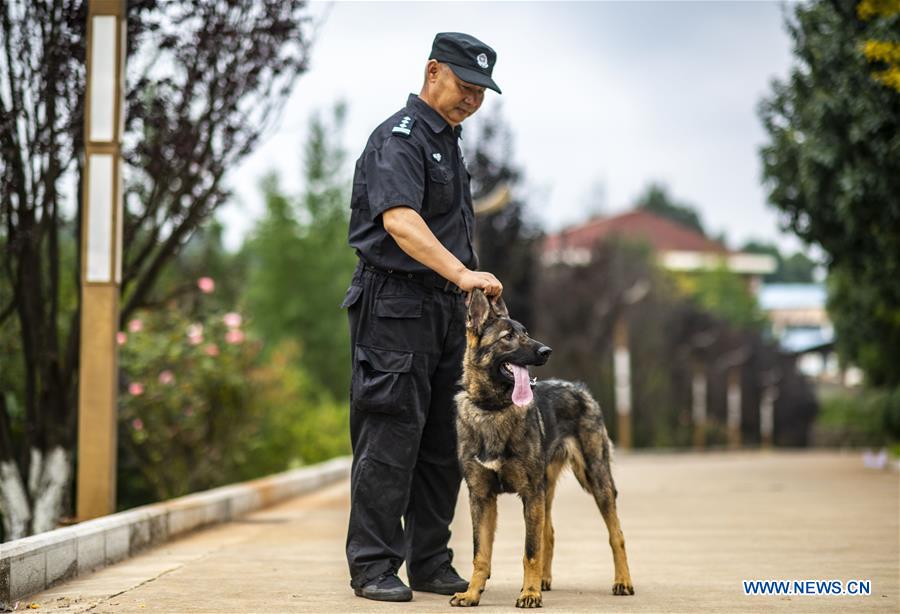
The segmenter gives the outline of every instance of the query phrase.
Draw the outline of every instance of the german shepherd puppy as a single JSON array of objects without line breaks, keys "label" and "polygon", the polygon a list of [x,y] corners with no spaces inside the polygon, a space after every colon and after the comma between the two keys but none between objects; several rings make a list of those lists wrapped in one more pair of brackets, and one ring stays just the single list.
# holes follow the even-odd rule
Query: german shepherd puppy
[{"label": "german shepherd puppy", "polygon": [[634,594],[616,507],[617,493],[610,470],[611,444],[599,406],[583,385],[557,380],[536,382],[529,379],[528,366],[545,364],[552,349],[529,337],[523,325],[510,318],[502,298],[492,302],[478,289],[470,295],[467,319],[467,341],[462,382],[463,390],[456,396],[459,459],[469,492],[474,538],[474,567],[467,592],[454,594],[450,602],[452,606],[477,606],[491,572],[491,557],[497,517],[497,494],[508,492],[519,494],[523,502],[526,527],[523,586],[515,606],[525,608],[542,607],[542,590],[551,590],[554,532],[551,520],[551,508],[556,482],[565,465],[570,465],[581,486],[592,495],[607,525],[615,570],[613,595]]}]

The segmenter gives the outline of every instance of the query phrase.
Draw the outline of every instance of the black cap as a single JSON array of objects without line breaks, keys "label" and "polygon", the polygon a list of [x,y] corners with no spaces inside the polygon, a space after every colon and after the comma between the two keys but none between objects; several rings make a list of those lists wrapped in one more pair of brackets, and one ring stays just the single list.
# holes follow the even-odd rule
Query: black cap
[{"label": "black cap", "polygon": [[435,37],[429,58],[448,64],[453,71],[462,81],[492,89],[498,93],[503,93],[491,77],[496,58],[496,52],[489,46],[472,36],[462,33],[448,32],[438,33]]}]

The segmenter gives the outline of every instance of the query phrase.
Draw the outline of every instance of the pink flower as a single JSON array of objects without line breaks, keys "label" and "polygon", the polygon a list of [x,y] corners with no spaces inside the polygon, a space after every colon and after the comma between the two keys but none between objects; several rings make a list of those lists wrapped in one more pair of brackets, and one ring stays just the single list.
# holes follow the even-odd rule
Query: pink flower
[{"label": "pink flower", "polygon": [[204,352],[211,357],[215,357],[219,355],[219,347],[215,344],[207,344],[204,348]]},{"label": "pink flower", "polygon": [[240,327],[242,323],[242,318],[240,314],[235,312],[229,312],[224,315],[223,320],[227,327],[231,329],[235,329]]},{"label": "pink flower", "polygon": [[144,391],[144,387],[141,383],[137,382],[133,382],[129,384],[128,391],[133,396],[140,396]]},{"label": "pink flower", "polygon": [[125,345],[125,344],[127,340],[127,334],[124,332],[119,331],[116,335],[116,339],[117,345],[121,346]]},{"label": "pink flower", "polygon": [[136,333],[142,331],[143,327],[142,321],[136,318],[131,320],[128,324],[128,328],[129,332]]},{"label": "pink flower", "polygon": [[214,280],[210,277],[202,277],[197,280],[197,284],[200,290],[205,294],[209,294],[213,292],[215,288],[215,284]]},{"label": "pink flower", "polygon": [[143,421],[139,418],[135,418],[131,423],[132,427],[135,431],[142,431],[144,427]]},{"label": "pink flower", "polygon": [[203,328],[202,324],[196,323],[190,325],[187,330],[187,334],[190,345],[199,345],[203,340]]},{"label": "pink flower", "polygon": [[164,370],[159,373],[158,380],[160,384],[167,385],[173,384],[175,381],[175,377],[172,371],[168,370]]},{"label": "pink flower", "polygon": [[226,332],[225,338],[226,342],[233,345],[240,344],[244,341],[245,337],[244,332],[239,329],[234,328]]}]

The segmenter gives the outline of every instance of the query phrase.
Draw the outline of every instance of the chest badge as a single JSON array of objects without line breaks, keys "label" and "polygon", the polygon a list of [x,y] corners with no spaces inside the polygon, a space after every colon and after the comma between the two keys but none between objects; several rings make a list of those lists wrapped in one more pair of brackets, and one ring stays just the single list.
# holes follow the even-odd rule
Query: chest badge
[{"label": "chest badge", "polygon": [[437,162],[440,162],[442,159],[442,157],[440,153],[433,153],[432,156]]}]

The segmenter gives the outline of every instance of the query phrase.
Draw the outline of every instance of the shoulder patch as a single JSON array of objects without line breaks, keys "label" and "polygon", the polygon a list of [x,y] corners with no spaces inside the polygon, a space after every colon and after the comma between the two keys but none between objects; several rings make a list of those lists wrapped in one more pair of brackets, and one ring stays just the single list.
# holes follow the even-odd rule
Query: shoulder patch
[{"label": "shoulder patch", "polygon": [[402,136],[409,137],[411,133],[411,130],[416,120],[407,115],[404,115],[396,126],[392,128],[392,134],[397,134]]}]

